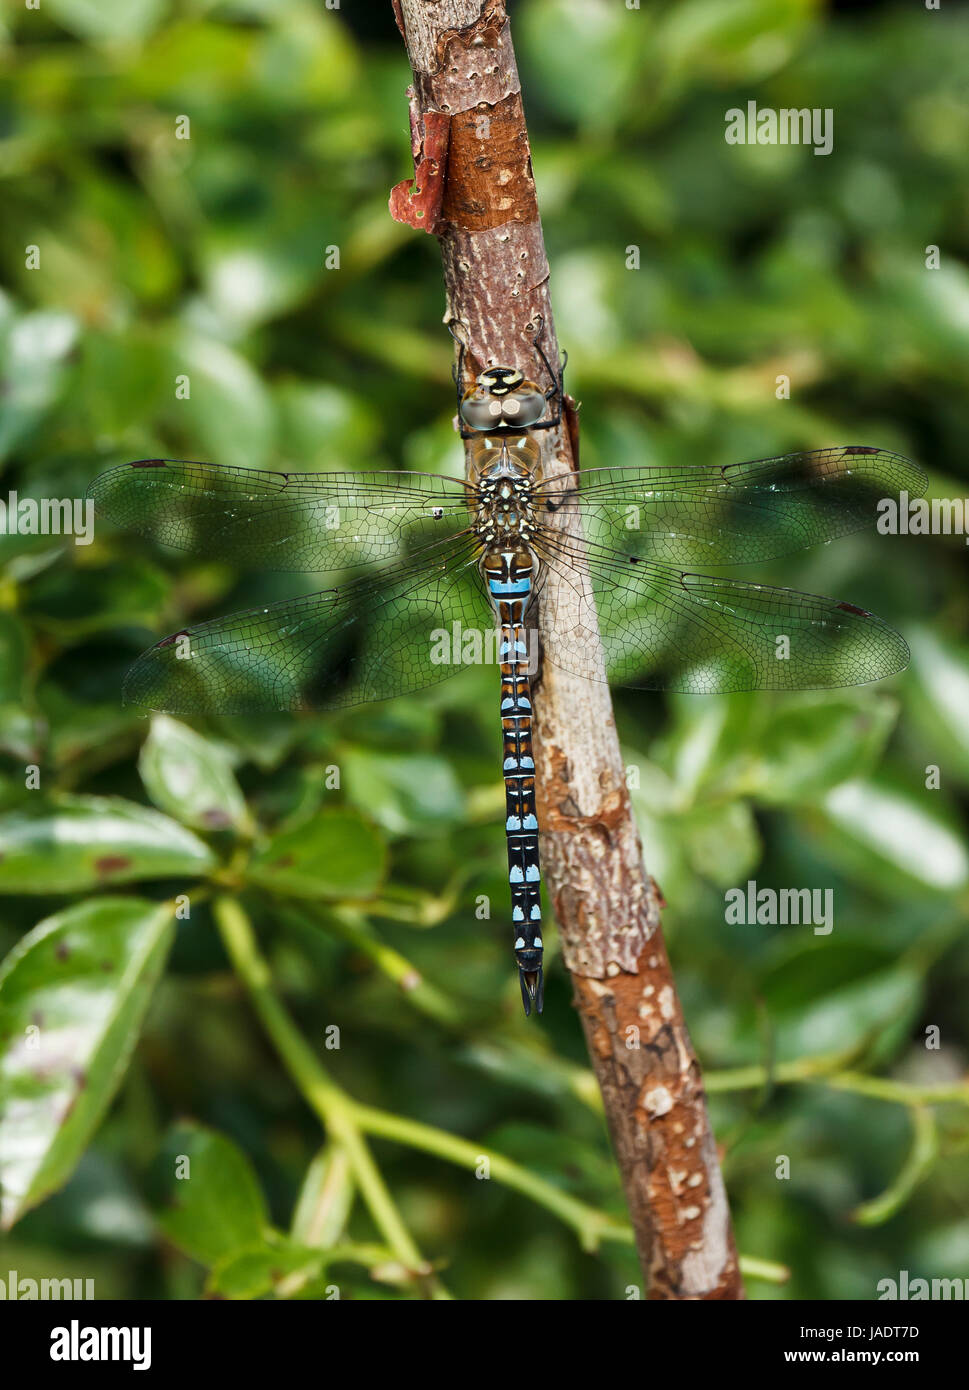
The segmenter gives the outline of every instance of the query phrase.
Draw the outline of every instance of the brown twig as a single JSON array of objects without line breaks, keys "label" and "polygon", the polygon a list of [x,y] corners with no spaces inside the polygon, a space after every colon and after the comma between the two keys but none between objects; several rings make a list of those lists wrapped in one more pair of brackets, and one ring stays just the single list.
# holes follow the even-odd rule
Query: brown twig
[{"label": "brown twig", "polygon": [[[587,1043],[600,1086],[651,1299],[735,1299],[743,1296],[723,1182],[709,1125],[700,1070],[686,1030],[660,928],[658,890],[643,868],[642,850],[628,794],[607,684],[572,677],[547,663],[536,686],[535,754],[544,869]],[[441,243],[449,323],[460,324],[472,372],[492,362],[518,366],[539,382],[545,375],[528,326],[544,322],[542,345],[554,364],[559,356],[548,286],[549,278],[510,26],[501,0],[393,0],[415,78],[409,93],[416,179],[395,188],[390,207],[397,218],[436,233]],[[546,476],[571,470],[578,462],[575,404],[568,401],[563,427],[540,434]],[[551,573],[543,589],[539,628],[553,623],[557,605],[574,602],[574,593],[558,593]]]}]

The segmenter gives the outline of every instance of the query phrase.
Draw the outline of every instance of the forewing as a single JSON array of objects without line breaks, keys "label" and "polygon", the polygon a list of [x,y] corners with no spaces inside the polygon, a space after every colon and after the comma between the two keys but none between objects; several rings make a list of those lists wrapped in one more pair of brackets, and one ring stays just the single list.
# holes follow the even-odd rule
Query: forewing
[{"label": "forewing", "polygon": [[617,547],[629,555],[663,564],[691,567],[763,561],[875,525],[879,503],[903,493],[920,497],[927,483],[923,470],[900,455],[871,447],[848,446],[797,453],[718,468],[608,468],[582,471],[576,479],[551,479],[540,495],[540,503],[553,511],[580,509],[586,538],[592,543]]},{"label": "forewing", "polygon": [[353,473],[282,473],[158,459],[116,466],[99,475],[88,490],[99,515],[158,542],[242,567],[304,572],[336,570],[392,558],[404,551],[445,537],[469,524],[465,490],[462,482],[431,474],[384,471]]}]

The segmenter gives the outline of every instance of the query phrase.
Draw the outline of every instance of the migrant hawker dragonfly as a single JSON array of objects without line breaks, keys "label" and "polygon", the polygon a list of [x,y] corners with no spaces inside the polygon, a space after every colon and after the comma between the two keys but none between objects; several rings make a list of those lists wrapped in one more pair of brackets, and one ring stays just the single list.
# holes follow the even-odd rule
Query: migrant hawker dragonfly
[{"label": "migrant hawker dragonfly", "polygon": [[433,649],[441,632],[497,633],[509,869],[515,953],[526,1015],[543,1003],[540,871],[531,734],[535,614],[550,572],[560,581],[546,590],[541,659],[575,675],[636,687],[704,693],[766,689],[784,691],[845,686],[878,680],[902,669],[910,657],[904,640],[880,619],[849,602],[693,572],[693,567],[763,561],[870,525],[879,498],[924,490],[922,470],[899,455],[869,446],[827,448],[721,467],[607,467],[543,476],[536,432],[560,423],[564,385],[536,340],[534,345],[553,385],[544,390],[516,367],[491,366],[464,392],[457,372],[460,434],[471,441],[467,481],[414,472],[280,473],[153,458],[115,467],[98,476],[90,491],[102,515],[159,542],[238,565],[293,571],[368,571],[324,592],[202,623],[166,638],[137,659],[125,682],[126,700],[151,709],[186,714],[332,708],[393,697],[437,683],[455,669]]}]

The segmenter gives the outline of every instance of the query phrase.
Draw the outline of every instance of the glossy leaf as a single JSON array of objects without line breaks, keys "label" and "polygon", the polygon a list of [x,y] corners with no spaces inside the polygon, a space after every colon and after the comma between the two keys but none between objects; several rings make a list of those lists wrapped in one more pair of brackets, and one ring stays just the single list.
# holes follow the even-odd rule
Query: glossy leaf
[{"label": "glossy leaf", "polygon": [[[846,1052],[869,1045],[887,1028],[894,1028],[898,1039],[904,1038],[916,1015],[922,995],[922,985],[917,970],[904,965],[866,962],[859,968],[857,952],[827,938],[823,950],[811,945],[791,954],[785,963],[769,976],[763,986],[777,1056],[781,1059]],[[792,927],[787,930],[809,932],[811,927]]]},{"label": "glossy leaf", "polygon": [[823,809],[830,846],[865,873],[874,886],[883,890],[891,884],[914,881],[930,892],[952,894],[969,883],[969,851],[957,823],[946,815],[937,790],[912,791],[882,779],[844,783],[824,798]]},{"label": "glossy leaf", "polygon": [[909,692],[910,706],[921,729],[928,762],[938,767],[944,784],[948,785],[950,777],[955,776],[964,784],[969,781],[969,721],[965,715],[969,706],[969,651],[966,646],[923,628],[914,638],[912,644],[914,657],[913,678]]},{"label": "glossy leaf", "polygon": [[740,882],[758,863],[761,853],[761,843],[755,819],[747,803],[735,801],[715,806],[695,808],[690,814],[674,819],[671,829],[682,840],[694,871],[717,886],[727,887]]},{"label": "glossy leaf", "polygon": [[185,824],[207,831],[243,828],[249,821],[244,798],[232,771],[232,762],[225,748],[199,735],[185,725],[166,715],[155,715],[152,720],[150,733],[143,746],[139,760],[139,771],[148,793],[155,805]]},{"label": "glossy leaf", "polygon": [[867,690],[858,693],[796,692],[781,698],[733,696],[677,703],[675,729],[663,745],[663,759],[677,780],[680,799],[721,800],[726,796],[749,796],[766,805],[799,805],[816,800],[839,783],[865,774],[875,765],[898,718],[898,702],[890,695]]},{"label": "glossy leaf", "polygon": [[168,1135],[159,1164],[167,1192],[157,1212],[158,1223],[169,1240],[190,1256],[209,1266],[250,1245],[261,1242],[269,1227],[268,1209],[252,1165],[246,1155],[226,1136],[200,1125],[185,1123],[174,1128]]},{"label": "glossy leaf", "polygon": [[117,797],[63,796],[33,808],[0,816],[0,893],[65,893],[142,880],[205,875],[215,866],[215,858],[208,846],[189,830],[161,813]]},{"label": "glossy leaf", "polygon": [[194,454],[227,464],[261,467],[268,461],[275,428],[274,410],[266,387],[247,361],[222,343],[186,334],[172,353],[171,368],[174,376],[187,379],[188,396],[178,401],[179,418],[183,417],[195,443]]},{"label": "glossy leaf", "polygon": [[0,458],[5,457],[35,425],[59,395],[65,380],[65,360],[76,340],[78,325],[72,315],[55,310],[38,310],[19,319],[0,324],[0,376],[2,380],[4,407],[0,422]]},{"label": "glossy leaf", "polygon": [[98,1125],[121,1080],[174,934],[171,907],[121,897],[93,898],[39,923],[11,952],[0,967],[0,1170],[3,1174],[2,1221],[5,1228],[66,1181]]},{"label": "glossy leaf", "polygon": [[797,805],[816,800],[841,783],[868,773],[875,765],[898,718],[898,703],[893,697],[868,695],[863,699],[827,699],[796,701],[773,712],[750,754],[751,764],[743,781],[759,802],[770,805]]},{"label": "glossy leaf", "polygon": [[248,880],[260,886],[285,895],[310,898],[367,898],[376,891],[383,877],[385,853],[380,836],[366,820],[351,811],[336,810],[322,813],[305,824],[280,832],[255,854],[248,869]]},{"label": "glossy leaf", "polygon": [[387,830],[395,834],[418,833],[424,829],[453,823],[463,812],[463,796],[452,767],[442,758],[421,754],[399,754],[356,747],[348,751],[343,760],[346,792],[349,799],[362,811],[369,813]]},{"label": "glossy leaf", "polygon": [[265,1241],[229,1254],[215,1265],[206,1284],[206,1294],[230,1299],[256,1299],[273,1293],[285,1297],[289,1287],[294,1292],[311,1280],[318,1278],[325,1267],[327,1257],[321,1251],[283,1242],[271,1243]]}]

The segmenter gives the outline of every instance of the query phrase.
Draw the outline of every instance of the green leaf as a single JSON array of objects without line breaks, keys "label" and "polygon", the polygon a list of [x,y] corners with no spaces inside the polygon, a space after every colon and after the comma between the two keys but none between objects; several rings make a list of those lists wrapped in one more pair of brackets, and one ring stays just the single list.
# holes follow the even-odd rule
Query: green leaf
[{"label": "green leaf", "polygon": [[23,938],[0,966],[0,1117],[0,1209],[5,1229],[68,1179],[122,1079],[155,985],[167,956],[175,928],[171,909],[135,898],[94,898],[43,921]]},{"label": "green leaf", "polygon": [[128,40],[144,38],[156,28],[169,9],[169,0],[44,0],[44,6],[63,27],[84,40]]},{"label": "green leaf", "polygon": [[876,764],[898,717],[898,702],[890,696],[834,699],[813,693],[795,698],[776,710],[748,755],[752,762],[744,785],[760,802],[773,805],[800,804],[817,799],[834,786],[867,773]]},{"label": "green leaf", "polygon": [[[131,324],[107,332],[89,328],[82,341],[75,398],[90,421],[91,433],[115,440],[152,417],[169,398],[170,380],[163,350],[154,335]],[[165,273],[164,248],[155,248],[151,235],[132,214],[132,208],[105,208],[105,219],[111,227],[113,245],[105,253],[117,261],[116,272],[135,292],[134,279],[140,292],[148,299],[154,287],[150,281]],[[126,257],[133,257],[133,264],[125,264]]]},{"label": "green leaf", "polygon": [[308,384],[290,379],[276,388],[275,397],[280,418],[280,447],[288,457],[306,460],[322,457],[325,449],[341,460],[341,466],[348,467],[357,459],[366,460],[370,468],[375,466],[373,458],[378,446],[379,433],[371,403],[332,384]]},{"label": "green leaf", "polygon": [[643,763],[640,770],[649,769],[649,777],[644,777],[643,786],[630,788],[631,800],[643,846],[646,868],[659,885],[668,902],[681,902],[696,889],[696,877],[688,858],[684,841],[678,832],[678,818],[668,812],[667,807],[673,796],[673,787],[655,765]]},{"label": "green leaf", "polygon": [[12,613],[2,612],[0,616],[0,749],[27,763],[34,761],[40,738],[40,731],[31,715],[23,708],[26,683],[26,665],[30,640],[28,632],[20,617]]},{"label": "green leaf", "polygon": [[913,968],[864,959],[855,947],[827,941],[821,949],[811,944],[792,954],[762,985],[770,1016],[777,1058],[784,1060],[846,1051],[867,1044],[885,1028],[893,1030],[900,1042],[908,1033],[922,998],[924,983]]},{"label": "green leaf", "polygon": [[969,782],[969,721],[965,718],[969,705],[969,648],[923,628],[913,634],[911,645],[913,654],[912,678],[907,688],[910,708],[923,734],[923,740],[930,760],[940,767],[943,785],[951,771],[964,782]]},{"label": "green leaf", "polygon": [[232,771],[232,760],[225,748],[199,735],[183,724],[166,715],[154,715],[139,760],[139,771],[149,797],[157,806],[185,824],[204,830],[243,829],[250,823],[245,800]]},{"label": "green leaf", "polygon": [[194,1123],[182,1123],[168,1133],[159,1164],[163,1166],[166,1197],[156,1215],[163,1232],[179,1249],[209,1267],[243,1248],[262,1243],[269,1227],[269,1213],[256,1174],[247,1156],[226,1136]]},{"label": "green leaf", "polygon": [[286,1297],[286,1282],[291,1280],[294,1292],[311,1280],[319,1277],[325,1266],[327,1257],[324,1252],[286,1243],[274,1244],[264,1241],[246,1249],[233,1252],[215,1265],[206,1284],[206,1294],[237,1300],[252,1300],[274,1293]]},{"label": "green leaf", "polygon": [[40,804],[36,810],[12,812],[0,817],[0,893],[64,893],[147,879],[203,875],[215,868],[216,860],[208,846],[189,830],[163,814],[120,798],[70,795]]},{"label": "green leaf", "polygon": [[3,325],[0,340],[0,388],[3,394],[3,410],[0,416],[0,458],[4,458],[33,428],[60,394],[65,378],[65,360],[75,345],[78,329],[77,321],[69,314],[56,310],[39,310]]},{"label": "green leaf", "polygon": [[866,774],[875,764],[898,717],[898,702],[894,697],[871,691],[853,693],[819,691],[792,693],[779,700],[763,694],[707,697],[700,703],[682,698],[674,702],[674,726],[660,747],[661,758],[676,780],[680,803],[730,797],[752,797],[766,805],[802,804],[817,799],[840,782]]},{"label": "green leaf", "polygon": [[753,814],[747,802],[736,801],[717,806],[698,807],[683,817],[674,818],[673,825],[683,838],[688,856],[695,871],[718,887],[732,886],[743,880],[759,861],[761,853],[761,840]]},{"label": "green leaf", "polygon": [[779,6],[771,0],[690,0],[663,12],[663,20],[654,39],[664,73],[688,76],[691,81],[696,81],[697,75],[711,73],[721,80],[759,79],[772,72],[790,59],[815,17],[814,0],[790,0]]},{"label": "green leaf", "polygon": [[189,397],[177,399],[174,421],[180,429],[189,431],[195,456],[207,458],[219,463],[257,468],[267,465],[274,440],[275,418],[273,403],[262,380],[246,360],[222,343],[193,334],[184,334],[172,354],[172,370],[175,377],[188,377]]},{"label": "green leaf", "polygon": [[745,734],[756,721],[760,707],[758,696],[743,698],[711,695],[701,701],[681,697],[671,700],[673,718],[669,732],[657,745],[655,753],[658,764],[668,775],[674,787],[670,802],[671,807],[689,808],[700,796],[701,789],[713,781],[735,747],[746,748]]},{"label": "green leaf", "polygon": [[353,1207],[355,1185],[350,1162],[344,1150],[327,1143],[317,1153],[306,1172],[293,1215],[291,1236],[295,1242],[318,1249],[333,1245],[341,1236]]},{"label": "green leaf", "polygon": [[922,790],[919,794],[884,779],[846,782],[832,791],[823,800],[827,852],[851,866],[881,892],[900,885],[910,892],[913,881],[934,893],[952,893],[969,883],[969,858],[964,837],[954,819],[948,816],[939,791]]},{"label": "green leaf", "polygon": [[519,20],[521,37],[546,102],[568,120],[600,127],[613,124],[627,106],[639,59],[652,25],[646,14],[634,14],[619,5],[598,4],[577,6],[570,0],[541,0],[524,8]]},{"label": "green leaf", "polygon": [[[128,623],[147,625],[154,622],[170,600],[171,581],[152,563],[133,556],[123,567],[86,574],[84,585],[79,585],[76,572],[59,567],[44,575],[32,586],[26,613],[32,619],[42,618],[45,628],[76,639],[105,629],[115,629]],[[116,703],[120,704],[120,681],[115,693]]]},{"label": "green leaf", "polygon": [[0,615],[0,703],[13,703],[22,701],[29,638],[28,631],[19,616],[3,611]]},{"label": "green leaf", "polygon": [[450,764],[442,758],[426,754],[400,754],[357,747],[347,751],[342,759],[348,800],[374,817],[381,826],[395,834],[413,833],[435,825],[452,825],[462,817],[464,804],[460,786]]},{"label": "green leaf", "polygon": [[373,895],[382,880],[385,866],[385,848],[377,830],[359,815],[349,811],[335,810],[320,814],[305,824],[286,830],[275,836],[252,859],[247,873],[250,881],[279,893],[308,898],[366,898]]}]

